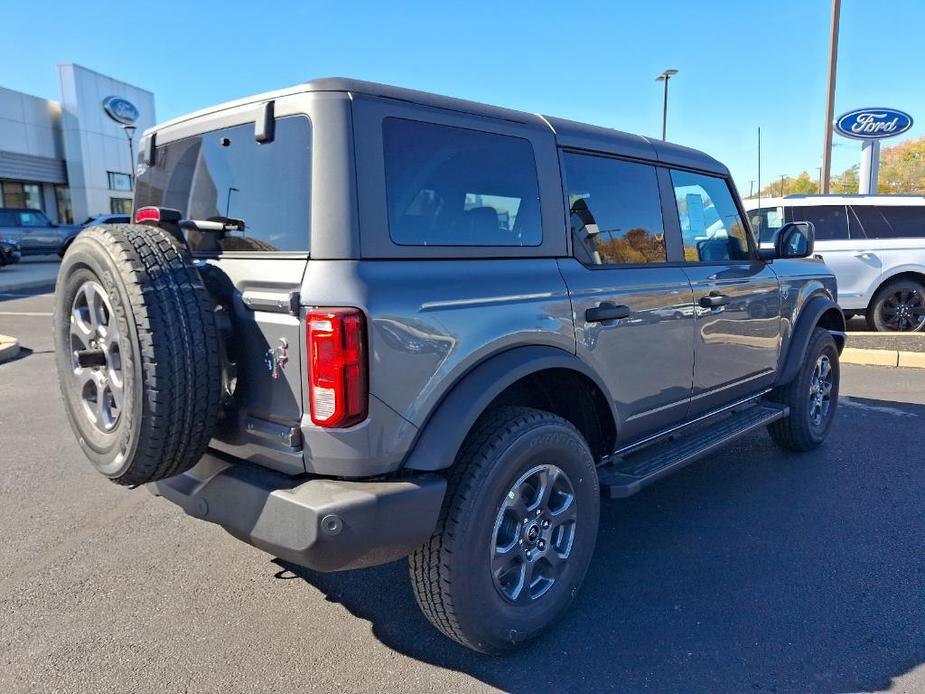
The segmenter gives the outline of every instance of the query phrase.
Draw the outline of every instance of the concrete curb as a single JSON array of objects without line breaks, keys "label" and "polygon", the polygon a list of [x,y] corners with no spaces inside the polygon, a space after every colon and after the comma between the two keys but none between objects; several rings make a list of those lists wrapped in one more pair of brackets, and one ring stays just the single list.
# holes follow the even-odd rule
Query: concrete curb
[{"label": "concrete curb", "polygon": [[19,341],[17,339],[10,336],[0,335],[0,363],[12,360],[18,356],[20,351]]},{"label": "concrete curb", "polygon": [[894,367],[917,368],[925,369],[925,353],[895,350],[866,349],[846,347],[843,351],[840,358],[841,363]]}]

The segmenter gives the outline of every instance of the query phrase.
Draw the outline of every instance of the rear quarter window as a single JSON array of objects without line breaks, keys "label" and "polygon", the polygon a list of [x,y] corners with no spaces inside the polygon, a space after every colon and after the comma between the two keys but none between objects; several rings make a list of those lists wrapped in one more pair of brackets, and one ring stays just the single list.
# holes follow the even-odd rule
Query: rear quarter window
[{"label": "rear quarter window", "polygon": [[422,246],[540,246],[542,238],[537,172],[532,146],[527,139],[468,129],[391,117],[383,120],[383,138],[389,230],[391,240],[398,245]]},{"label": "rear quarter window", "polygon": [[[227,217],[245,220],[245,232],[233,232],[220,241],[221,251],[264,251],[307,252],[309,248],[310,173],[311,167],[311,129],[307,117],[291,116],[276,120],[274,140],[260,144],[255,139],[253,123],[213,131],[158,147],[154,165],[139,175],[136,186],[135,207],[154,206],[177,209],[187,219],[204,220]],[[192,233],[190,240],[191,250],[197,250],[197,240]]]}]

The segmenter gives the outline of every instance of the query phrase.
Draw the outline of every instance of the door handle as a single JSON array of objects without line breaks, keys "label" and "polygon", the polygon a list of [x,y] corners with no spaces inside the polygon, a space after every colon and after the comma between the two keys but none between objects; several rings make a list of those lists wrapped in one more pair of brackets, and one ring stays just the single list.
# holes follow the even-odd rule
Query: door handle
[{"label": "door handle", "polygon": [[617,305],[610,302],[602,302],[599,306],[587,309],[585,313],[585,320],[590,323],[623,319],[628,317],[632,314],[632,310],[626,305]]},{"label": "door handle", "polygon": [[699,305],[704,308],[715,308],[724,306],[730,303],[730,296],[720,294],[712,291],[709,295],[702,296],[699,300]]},{"label": "door handle", "polygon": [[854,256],[859,258],[873,255],[873,251],[858,251],[853,254]]}]

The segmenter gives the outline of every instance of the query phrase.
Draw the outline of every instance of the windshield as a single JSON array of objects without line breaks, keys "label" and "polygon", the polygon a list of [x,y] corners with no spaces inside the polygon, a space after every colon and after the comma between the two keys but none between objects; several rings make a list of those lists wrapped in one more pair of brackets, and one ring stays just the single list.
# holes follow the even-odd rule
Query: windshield
[{"label": "windshield", "polygon": [[773,243],[776,233],[784,224],[783,207],[767,207],[748,211],[747,214],[752,228],[761,243]]}]

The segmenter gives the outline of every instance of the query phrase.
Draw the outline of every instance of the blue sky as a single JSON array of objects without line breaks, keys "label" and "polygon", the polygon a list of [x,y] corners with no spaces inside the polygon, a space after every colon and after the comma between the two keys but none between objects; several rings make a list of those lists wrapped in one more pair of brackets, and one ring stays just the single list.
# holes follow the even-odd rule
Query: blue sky
[{"label": "blue sky", "polygon": [[[671,82],[669,140],[706,150],[729,166],[743,195],[756,175],[756,127],[763,132],[762,182],[805,169],[816,177],[821,158],[830,0],[779,0],[775,3],[715,2],[470,2],[236,2],[232,0],[79,3],[48,0],[39,4],[7,3],[3,11],[0,86],[57,99],[57,63],[74,62],[154,91],[160,121],[225,100],[320,77],[338,75],[374,80],[583,121],[652,136],[660,134],[662,92],[654,79],[665,67],[679,68],[680,74]],[[917,122],[909,136],[925,134],[924,50],[925,1],[899,0],[878,7],[860,0],[843,0],[836,114],[861,106],[890,106],[908,111]],[[861,144],[835,136],[833,174],[858,161]]]}]

